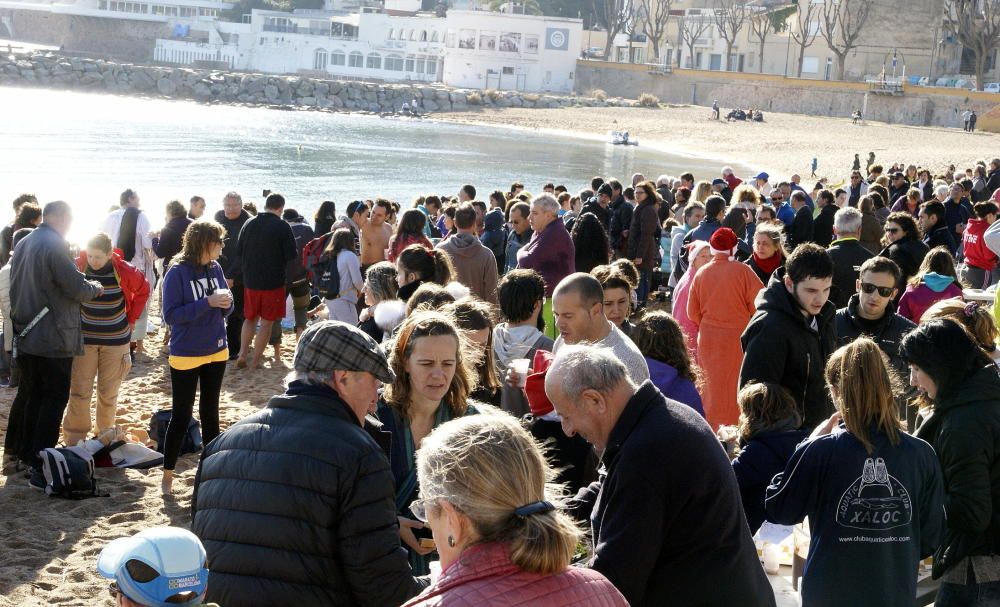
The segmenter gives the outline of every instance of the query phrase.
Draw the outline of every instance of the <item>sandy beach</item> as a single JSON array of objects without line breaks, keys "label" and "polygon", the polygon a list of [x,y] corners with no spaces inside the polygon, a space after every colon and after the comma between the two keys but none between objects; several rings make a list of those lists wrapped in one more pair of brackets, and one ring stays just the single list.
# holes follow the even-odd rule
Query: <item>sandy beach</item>
[{"label": "sandy beach", "polygon": [[[111,496],[74,501],[47,497],[29,486],[21,473],[0,476],[0,552],[0,606],[30,607],[40,605],[113,605],[105,580],[96,573],[96,557],[107,542],[151,527],[169,525],[190,528],[190,503],[199,454],[182,455],[176,468],[173,498],[164,501],[159,488],[161,469],[147,471],[99,467],[96,473],[99,490]],[[122,430],[148,429],[151,414],[170,407],[170,379],[161,332],[146,338],[146,356],[141,355],[122,387],[117,421]],[[220,422],[223,429],[258,410],[273,395],[283,391],[283,379],[290,370],[294,349],[294,332],[285,332],[281,363],[267,362],[257,371],[237,370],[233,362],[228,366],[221,396]],[[0,392],[0,434],[5,433],[10,406],[17,390],[4,388]]]},{"label": "sandy beach", "polygon": [[859,153],[864,167],[868,152],[876,152],[876,162],[889,167],[896,161],[939,170],[952,163],[961,170],[979,160],[997,157],[997,135],[983,132],[969,134],[957,129],[903,126],[874,122],[853,126],[850,119],[767,113],[764,123],[712,121],[709,108],[690,106],[670,106],[658,109],[638,108],[583,108],[537,109],[510,108],[436,114],[434,118],[451,122],[509,127],[545,132],[572,134],[601,139],[612,129],[627,130],[640,140],[640,147],[654,147],[665,152],[719,160],[720,169],[724,164],[740,164],[770,173],[774,179],[786,179],[796,172],[808,183],[812,158],[818,158],[818,177],[828,176],[831,183],[839,183],[849,174],[854,154]]}]

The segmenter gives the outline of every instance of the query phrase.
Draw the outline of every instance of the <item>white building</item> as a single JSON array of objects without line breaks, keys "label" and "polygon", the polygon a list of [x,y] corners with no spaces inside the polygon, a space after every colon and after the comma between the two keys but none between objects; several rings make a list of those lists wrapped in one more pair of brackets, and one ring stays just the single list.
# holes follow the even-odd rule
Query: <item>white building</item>
[{"label": "white building", "polygon": [[582,31],[582,21],[575,19],[474,11],[462,11],[450,10],[446,19],[447,29],[445,48],[443,82],[451,86],[484,89],[510,89],[530,91],[573,92],[576,62]]},{"label": "white building", "polygon": [[157,62],[186,65],[199,61],[221,62],[232,69],[269,73],[299,73],[328,75],[335,78],[407,82],[440,82],[453,87],[513,89],[531,91],[571,92],[582,27],[580,20],[474,11],[450,10],[445,18],[418,12],[418,0],[388,0],[384,10],[366,8],[354,13],[328,10],[287,12],[253,10],[246,23],[213,22],[206,32],[156,40],[154,57]]},{"label": "white building", "polygon": [[110,18],[140,21],[192,24],[216,20],[220,12],[231,8],[233,3],[214,0],[45,0],[29,1],[5,0],[0,2],[0,7],[39,11],[60,14]]}]

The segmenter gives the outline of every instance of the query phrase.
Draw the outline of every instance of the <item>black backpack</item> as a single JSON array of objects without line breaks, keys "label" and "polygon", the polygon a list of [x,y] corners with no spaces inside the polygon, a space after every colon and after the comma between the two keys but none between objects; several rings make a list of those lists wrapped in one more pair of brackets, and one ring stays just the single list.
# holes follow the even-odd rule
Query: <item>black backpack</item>
[{"label": "black backpack", "polygon": [[[67,447],[65,448],[47,448],[40,451],[39,455],[42,460],[42,467],[40,471],[44,478],[44,492],[51,497],[61,497],[69,499],[80,499],[99,496],[97,489],[97,482],[94,476],[95,463],[92,456],[87,450],[80,447]],[[34,479],[40,484],[41,479]]]},{"label": "black backpack", "polygon": [[[172,410],[160,410],[152,416],[148,433],[150,438],[157,442],[156,450],[164,454],[165,439],[172,414]],[[196,453],[202,449],[203,445],[199,422],[192,417],[182,442],[180,454]]]},{"label": "black backpack", "polygon": [[317,285],[320,297],[324,299],[335,299],[339,297],[340,293],[340,277],[339,270],[337,266],[337,255],[326,258],[325,265],[319,275]]}]

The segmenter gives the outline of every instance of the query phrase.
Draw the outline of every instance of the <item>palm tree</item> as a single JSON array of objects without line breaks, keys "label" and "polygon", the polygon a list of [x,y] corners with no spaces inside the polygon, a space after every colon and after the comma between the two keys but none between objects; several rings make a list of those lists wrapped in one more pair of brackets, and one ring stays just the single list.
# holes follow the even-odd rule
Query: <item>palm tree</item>
[{"label": "palm tree", "polygon": [[491,11],[505,11],[514,14],[526,14],[541,15],[543,14],[540,6],[538,0],[490,0],[488,6]]}]

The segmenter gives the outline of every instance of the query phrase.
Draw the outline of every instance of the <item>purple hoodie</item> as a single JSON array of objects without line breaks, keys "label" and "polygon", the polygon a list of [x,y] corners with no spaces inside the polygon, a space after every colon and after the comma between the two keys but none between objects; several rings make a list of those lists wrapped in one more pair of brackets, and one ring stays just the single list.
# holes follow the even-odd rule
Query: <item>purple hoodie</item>
[{"label": "purple hoodie", "polygon": [[196,267],[187,263],[176,263],[170,267],[164,278],[162,289],[162,304],[163,316],[171,331],[169,347],[169,353],[173,356],[210,356],[227,348],[225,319],[232,311],[232,306],[226,310],[209,306],[207,297],[217,289],[226,288],[226,279],[220,264],[212,262],[207,266]]},{"label": "purple hoodie", "polygon": [[678,377],[678,371],[672,366],[645,356],[649,371],[651,381],[660,391],[666,397],[689,406],[704,418],[704,414],[701,398],[694,384],[689,380]]}]

